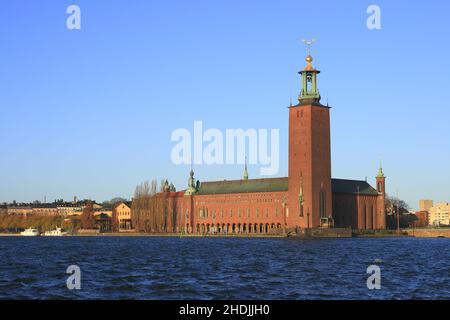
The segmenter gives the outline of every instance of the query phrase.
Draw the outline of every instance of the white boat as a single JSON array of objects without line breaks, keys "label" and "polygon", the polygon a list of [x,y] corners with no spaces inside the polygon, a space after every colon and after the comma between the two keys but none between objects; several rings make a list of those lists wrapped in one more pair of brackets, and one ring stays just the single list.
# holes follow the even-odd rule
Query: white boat
[{"label": "white boat", "polygon": [[61,228],[57,227],[55,230],[47,231],[44,233],[44,236],[62,236],[67,234],[66,232],[62,232]]},{"label": "white boat", "polygon": [[37,229],[33,228],[29,228],[24,231],[20,233],[23,236],[39,236],[39,231]]}]

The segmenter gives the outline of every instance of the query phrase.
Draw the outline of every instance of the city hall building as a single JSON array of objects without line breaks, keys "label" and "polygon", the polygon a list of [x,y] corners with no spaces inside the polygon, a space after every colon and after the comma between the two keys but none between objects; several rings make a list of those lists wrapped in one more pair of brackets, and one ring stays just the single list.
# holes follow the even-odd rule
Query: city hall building
[{"label": "city hall building", "polygon": [[261,233],[267,234],[288,232],[301,228],[336,227],[350,227],[354,229],[385,229],[385,178],[381,166],[376,177],[376,188],[372,187],[367,181],[336,179],[331,178],[330,125],[330,107],[321,104],[317,83],[317,75],[321,72],[313,67],[311,54],[308,49],[307,66],[299,72],[301,76],[301,91],[298,98],[298,104],[289,106],[289,138],[288,177],[249,179],[246,165],[242,179],[238,180],[206,181],[202,182],[196,181],[191,170],[187,189],[177,193],[167,181],[163,191],[153,196],[163,203],[154,214],[161,215],[160,219],[164,224],[164,231],[207,234],[212,233],[242,234]]}]

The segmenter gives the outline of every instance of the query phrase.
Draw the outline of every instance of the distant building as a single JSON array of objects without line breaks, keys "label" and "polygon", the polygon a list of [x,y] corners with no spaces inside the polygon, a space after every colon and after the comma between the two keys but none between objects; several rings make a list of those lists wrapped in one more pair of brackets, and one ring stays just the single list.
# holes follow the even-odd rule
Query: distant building
[{"label": "distant building", "polygon": [[450,204],[448,203],[437,203],[437,204],[430,208],[429,211],[429,225],[437,226],[442,225],[450,225]]},{"label": "distant building", "polygon": [[95,214],[95,224],[97,229],[102,233],[111,231],[111,216],[105,213],[97,213],[99,214]]},{"label": "distant building", "polygon": [[[37,202],[31,203],[19,203],[21,204],[14,203],[6,206],[7,214],[11,215],[32,216],[30,215],[41,216],[62,216],[64,217],[77,215],[81,215],[83,210],[86,206],[87,201],[77,202],[77,203],[57,201],[52,203],[41,203]],[[96,210],[99,210],[103,207],[95,202],[92,207]]]},{"label": "distant building", "polygon": [[98,216],[103,215],[107,216],[111,218],[112,216],[112,208],[95,208],[94,206],[94,216]]},{"label": "distant building", "polygon": [[114,208],[116,212],[119,225],[119,231],[128,230],[132,230],[131,209],[131,202],[121,202]]},{"label": "distant building", "polygon": [[428,211],[429,213],[430,208],[433,207],[433,200],[425,199],[421,199],[423,200],[419,200],[419,211]]},{"label": "distant building", "polygon": [[75,215],[82,211],[83,208],[81,204],[77,203],[64,203],[60,204],[56,204],[58,205],[56,206],[58,215],[62,216],[66,216]]},{"label": "distant building", "polygon": [[[61,213],[65,213],[65,216],[80,216],[83,212],[83,211],[86,207],[88,201],[84,200],[86,201],[80,201],[76,203],[65,203],[58,207],[61,212]],[[92,206],[94,210],[101,211],[102,207],[103,206],[94,202]],[[108,211],[107,214],[111,215],[111,210],[105,209],[105,211]]]},{"label": "distant building", "polygon": [[7,207],[7,211],[8,215],[16,215],[27,216],[32,215],[32,209],[31,205],[27,204],[25,205],[15,205],[9,206]]},{"label": "distant building", "polygon": [[58,212],[56,203],[52,203],[48,204],[41,204],[33,205],[32,208],[32,214],[38,216],[54,216],[58,215]]}]

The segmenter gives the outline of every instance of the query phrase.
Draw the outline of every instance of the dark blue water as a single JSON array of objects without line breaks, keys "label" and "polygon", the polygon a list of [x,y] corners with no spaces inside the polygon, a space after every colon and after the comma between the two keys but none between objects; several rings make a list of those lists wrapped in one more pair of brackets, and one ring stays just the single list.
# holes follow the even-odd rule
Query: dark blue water
[{"label": "dark blue water", "polygon": [[[407,238],[311,240],[221,238],[111,237],[66,237],[56,238],[34,237],[0,237],[0,298],[5,299],[412,299],[450,299],[450,239],[423,239]],[[366,283],[367,277],[366,268],[372,264],[378,264],[381,269],[381,290],[368,290]],[[69,265],[78,265],[81,269],[81,290],[68,290],[66,286],[67,277],[66,270]]]}]

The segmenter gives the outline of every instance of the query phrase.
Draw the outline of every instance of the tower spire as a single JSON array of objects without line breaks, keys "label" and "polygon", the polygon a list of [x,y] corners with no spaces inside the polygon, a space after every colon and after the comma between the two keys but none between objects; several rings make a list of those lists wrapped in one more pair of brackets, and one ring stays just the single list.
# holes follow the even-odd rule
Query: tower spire
[{"label": "tower spire", "polygon": [[319,92],[317,85],[317,74],[321,72],[312,66],[313,57],[312,59],[310,48],[311,46],[317,40],[313,39],[310,41],[302,40],[307,46],[307,55],[305,59],[307,63],[306,67],[300,72],[302,80],[302,86],[300,94],[298,98],[300,104],[310,104],[315,102],[319,102],[321,98]]},{"label": "tower spire", "polygon": [[380,165],[378,171],[377,177],[384,177],[383,169],[382,168],[382,163],[380,159]]}]

